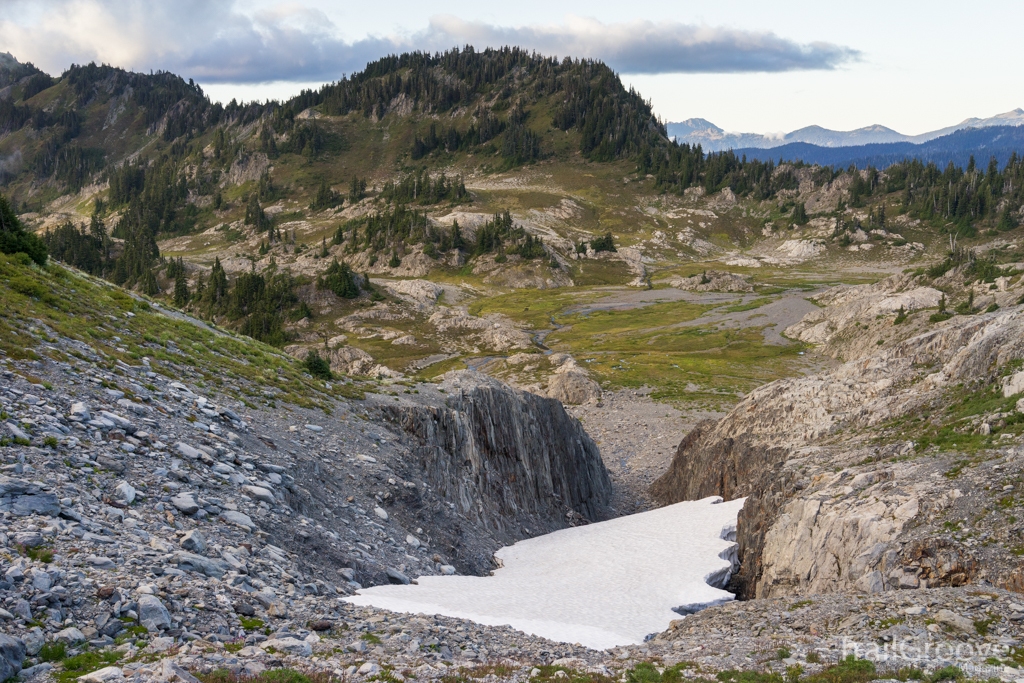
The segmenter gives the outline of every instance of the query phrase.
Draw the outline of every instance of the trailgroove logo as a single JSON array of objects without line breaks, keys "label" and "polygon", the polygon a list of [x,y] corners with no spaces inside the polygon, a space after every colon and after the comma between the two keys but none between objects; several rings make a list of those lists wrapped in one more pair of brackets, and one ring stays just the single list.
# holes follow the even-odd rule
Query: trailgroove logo
[{"label": "trailgroove logo", "polygon": [[851,655],[858,659],[866,659],[879,664],[887,663],[899,666],[909,665],[924,668],[955,666],[973,677],[994,677],[1004,673],[1005,667],[998,661],[1011,655],[1011,645],[1001,643],[985,643],[975,644],[932,640],[929,636],[918,637],[910,637],[887,643],[863,643],[844,636],[841,641],[841,657],[845,658]]}]

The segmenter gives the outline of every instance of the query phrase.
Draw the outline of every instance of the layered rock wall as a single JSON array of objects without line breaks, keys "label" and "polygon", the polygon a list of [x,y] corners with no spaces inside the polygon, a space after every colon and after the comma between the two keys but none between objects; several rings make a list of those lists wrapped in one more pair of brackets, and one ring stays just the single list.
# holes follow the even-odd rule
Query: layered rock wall
[{"label": "layered rock wall", "polygon": [[466,518],[508,541],[575,524],[582,518],[591,521],[604,518],[612,487],[598,449],[576,419],[567,414],[559,401],[518,390],[484,375],[466,372],[449,377],[442,386],[448,396],[445,405],[381,405],[383,413],[412,439],[411,454],[424,479],[443,498],[453,504]]}]

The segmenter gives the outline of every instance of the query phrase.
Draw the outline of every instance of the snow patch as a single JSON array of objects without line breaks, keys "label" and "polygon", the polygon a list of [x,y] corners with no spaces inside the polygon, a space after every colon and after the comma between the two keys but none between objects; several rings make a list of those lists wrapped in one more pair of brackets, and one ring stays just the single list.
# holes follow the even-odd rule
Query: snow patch
[{"label": "snow patch", "polygon": [[735,596],[723,590],[734,567],[736,519],[744,499],[727,502],[716,496],[584,526],[566,529],[504,547],[495,554],[501,568],[488,577],[460,576],[421,576],[418,585],[389,585],[363,589],[346,601],[358,605],[373,606],[398,612],[459,617],[487,625],[504,625],[556,641],[581,644],[596,649],[642,643],[647,635],[665,630],[674,619],[703,607],[732,600]]}]

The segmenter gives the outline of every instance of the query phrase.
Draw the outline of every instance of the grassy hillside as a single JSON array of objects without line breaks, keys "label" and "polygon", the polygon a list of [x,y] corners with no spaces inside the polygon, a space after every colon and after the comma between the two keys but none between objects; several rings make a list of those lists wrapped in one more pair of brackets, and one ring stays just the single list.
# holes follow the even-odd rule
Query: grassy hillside
[{"label": "grassy hillside", "polygon": [[[666,287],[674,279],[721,268],[751,279],[761,297],[825,283],[873,281],[889,273],[942,261],[952,239],[978,251],[985,263],[1024,261],[1017,238],[1024,195],[1024,162],[942,169],[913,162],[878,173],[748,160],[670,143],[648,104],[599,62],[550,60],[517,49],[478,51],[466,49],[436,55],[408,54],[372,62],[363,72],[281,103],[214,105],[197,86],[168,73],[137,74],[106,66],[74,66],[54,80],[23,64],[0,68],[8,85],[0,98],[0,192],[11,198],[23,221],[44,236],[53,258],[202,318],[295,353],[357,349],[385,367],[422,378],[516,352],[531,333],[547,334],[547,345],[585,361],[592,376],[609,386],[652,386],[665,398],[718,401],[797,368],[798,347],[767,347],[756,326],[724,331],[695,318],[719,315],[721,308],[658,300],[637,311],[580,314],[575,304],[624,296],[625,287]],[[413,301],[393,284],[406,279],[427,279],[443,288],[437,299]],[[462,307],[469,317],[458,325],[438,319]],[[518,373],[523,383],[544,382],[543,374]],[[732,306],[756,306],[749,297],[725,302]],[[502,334],[482,335],[490,323]]]}]

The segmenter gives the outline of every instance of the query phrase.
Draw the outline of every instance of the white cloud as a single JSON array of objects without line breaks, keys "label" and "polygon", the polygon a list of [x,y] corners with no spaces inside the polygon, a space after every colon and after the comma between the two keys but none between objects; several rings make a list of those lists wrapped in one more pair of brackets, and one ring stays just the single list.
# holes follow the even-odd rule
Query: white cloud
[{"label": "white cloud", "polygon": [[55,74],[72,63],[103,62],[137,70],[163,69],[206,83],[259,83],[273,81],[329,81],[362,68],[367,61],[406,50],[442,50],[469,43],[478,48],[517,45],[549,55],[602,59],[619,72],[640,74],[772,72],[832,68],[858,58],[856,50],[827,43],[802,44],[768,33],[678,23],[641,21],[606,24],[589,18],[569,17],[563,24],[504,27],[436,15],[422,31],[344,41],[326,14],[292,1],[250,14],[239,12],[231,0],[43,0],[35,2],[8,0],[6,19],[0,20],[0,44],[21,60],[28,60]]}]

